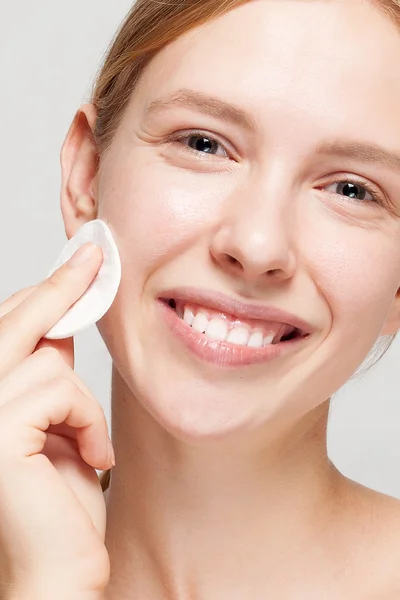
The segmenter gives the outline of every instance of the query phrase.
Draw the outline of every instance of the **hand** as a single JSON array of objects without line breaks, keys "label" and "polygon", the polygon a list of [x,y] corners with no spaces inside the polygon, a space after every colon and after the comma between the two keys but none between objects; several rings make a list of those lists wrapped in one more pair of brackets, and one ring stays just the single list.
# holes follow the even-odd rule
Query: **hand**
[{"label": "hand", "polygon": [[0,305],[0,597],[35,600],[101,598],[110,576],[109,556],[104,544],[106,520],[105,504],[96,469],[109,469],[111,465],[107,424],[103,409],[74,371],[74,339],[49,341],[41,339],[47,332],[85,291],[93,280],[102,263],[102,252],[97,246],[91,260],[75,267],[71,264],[74,258],[60,268],[49,278],[37,285],[19,292]]}]

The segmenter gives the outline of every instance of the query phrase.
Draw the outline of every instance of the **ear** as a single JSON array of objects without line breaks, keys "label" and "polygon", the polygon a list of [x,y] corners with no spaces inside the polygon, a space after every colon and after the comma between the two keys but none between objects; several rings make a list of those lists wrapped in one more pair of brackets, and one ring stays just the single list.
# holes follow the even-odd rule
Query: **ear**
[{"label": "ear", "polygon": [[388,335],[395,334],[400,328],[400,289],[398,289],[396,295],[391,304],[385,324],[381,332],[381,335]]},{"label": "ear", "polygon": [[82,105],[76,114],[63,144],[61,152],[62,184],[61,191],[61,207],[66,233],[69,240],[86,222],[96,219],[98,208],[96,194],[96,177],[99,157],[93,134],[97,116],[97,111],[92,103]]}]

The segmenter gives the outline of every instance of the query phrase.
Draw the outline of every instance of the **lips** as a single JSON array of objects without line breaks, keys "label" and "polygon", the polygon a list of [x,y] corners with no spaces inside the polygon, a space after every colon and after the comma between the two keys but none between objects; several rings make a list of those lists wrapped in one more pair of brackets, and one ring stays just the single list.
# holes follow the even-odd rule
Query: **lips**
[{"label": "lips", "polygon": [[[180,348],[184,348],[196,359],[209,364],[214,368],[239,368],[264,364],[283,358],[289,355],[296,356],[304,346],[308,339],[308,335],[294,337],[274,344],[266,341],[260,347],[260,340],[249,339],[246,345],[242,335],[229,339],[229,335],[224,339],[222,328],[218,325],[217,330],[212,324],[219,319],[214,319],[207,325],[206,332],[203,332],[204,323],[197,323],[196,329],[178,315],[177,310],[172,307],[173,301],[167,301],[168,295],[182,296],[179,294],[171,294],[171,289],[166,296],[159,297],[156,303],[156,312],[160,317],[166,328],[172,334],[172,338],[163,334],[163,340],[172,344],[173,353],[178,352]],[[245,328],[240,326],[230,332],[245,332]],[[278,327],[286,327],[290,329],[292,326],[279,324]],[[203,298],[202,305],[208,306]],[[195,300],[199,301],[198,295]]]},{"label": "lips", "polygon": [[257,326],[257,321],[260,325],[273,322],[287,325],[296,330],[299,335],[306,336],[312,333],[313,329],[312,325],[295,315],[282,310],[276,307],[257,304],[248,304],[220,293],[216,293],[209,290],[201,290],[194,288],[187,287],[165,290],[160,294],[159,299],[169,303],[174,302],[191,303],[218,311],[228,317]]}]

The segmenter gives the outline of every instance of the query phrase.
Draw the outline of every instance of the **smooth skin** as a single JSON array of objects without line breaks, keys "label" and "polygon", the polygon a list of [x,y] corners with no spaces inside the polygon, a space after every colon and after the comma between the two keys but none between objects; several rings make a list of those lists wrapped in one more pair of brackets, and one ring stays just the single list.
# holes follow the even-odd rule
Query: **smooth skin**
[{"label": "smooth skin", "polygon": [[[103,495],[95,469],[111,468],[108,429],[103,409],[74,371],[74,349],[73,338],[57,341],[43,340],[43,336],[84,292],[93,280],[102,262],[102,251],[92,244],[93,253],[84,264],[74,266],[74,257],[43,282],[15,294],[0,306],[0,546],[1,550],[0,581],[1,599],[29,600],[95,600],[99,599],[109,577],[109,559],[104,544],[106,516]],[[88,249],[86,243],[79,254]]]},{"label": "smooth skin", "polygon": [[[400,64],[400,29],[371,3],[357,0],[340,1],[256,0],[181,37],[158,54],[148,66],[131,99],[110,148],[97,169],[98,152],[91,135],[97,115],[91,103],[80,107],[62,150],[62,211],[68,239],[87,221],[102,217],[111,227],[120,252],[123,276],[115,303],[97,326],[113,358],[112,419],[116,462],[107,499],[106,544],[112,575],[104,593],[105,600],[348,600],[394,599],[400,596],[400,502],[347,480],[330,462],[325,448],[329,400],[363,361],[379,335],[396,332],[400,326],[400,168],[360,150],[360,144],[378,144],[388,152],[400,152],[400,79],[394,65]],[[226,371],[197,359],[171,335],[156,311],[157,297],[170,287],[185,285],[212,289],[251,303],[280,306],[313,323],[314,333],[300,352],[270,363]],[[253,130],[182,104],[146,117],[146,106],[183,88],[210,95],[245,111],[255,121]],[[199,130],[214,140],[212,154],[189,147],[190,132]],[[371,190],[351,201],[339,185],[348,177]],[[63,527],[71,517],[57,505],[57,491],[47,490],[42,499],[46,508],[51,504]],[[357,143],[350,158],[326,145]],[[90,548],[85,527],[74,537],[78,547]],[[15,497],[31,488],[22,471]],[[18,469],[9,458],[8,473],[18,476]]]},{"label": "smooth skin", "polygon": [[[120,252],[123,276],[116,301],[98,326],[113,359],[112,422],[117,461],[107,499],[106,543],[112,566],[105,599],[158,598],[177,600],[326,600],[400,597],[400,503],[347,480],[329,461],[325,442],[330,397],[352,376],[381,334],[391,334],[400,328],[400,168],[360,149],[360,144],[379,145],[388,152],[400,152],[400,79],[394,65],[400,64],[400,28],[369,1],[259,0],[250,2],[176,40],[152,59],[134,92],[109,149],[96,172],[98,154],[90,133],[97,115],[90,103],[81,108],[63,151],[62,209],[68,238],[86,221],[98,217],[109,222]],[[175,339],[156,312],[157,297],[173,286],[208,288],[251,303],[278,306],[310,321],[315,331],[301,351],[278,361],[227,371],[199,360]],[[254,122],[253,130],[181,103],[148,116],[148,104],[184,89],[211,95],[245,112]],[[340,184],[349,178],[361,187],[354,200],[345,195]],[[212,152],[206,153],[193,131],[212,138]],[[353,143],[351,157],[341,153],[344,144]]]}]

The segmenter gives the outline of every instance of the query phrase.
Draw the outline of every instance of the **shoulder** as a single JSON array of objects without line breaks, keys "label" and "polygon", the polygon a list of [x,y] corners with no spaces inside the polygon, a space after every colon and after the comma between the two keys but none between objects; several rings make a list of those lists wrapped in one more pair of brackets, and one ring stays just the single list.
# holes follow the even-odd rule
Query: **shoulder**
[{"label": "shoulder", "polygon": [[353,504],[352,512],[356,527],[356,534],[354,542],[359,546],[355,548],[356,556],[357,572],[368,585],[369,593],[365,600],[393,600],[400,597],[400,500],[369,488],[349,480],[349,489]]}]

